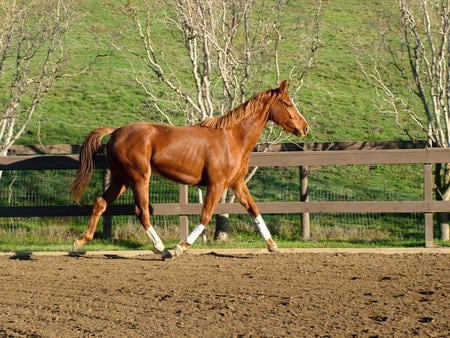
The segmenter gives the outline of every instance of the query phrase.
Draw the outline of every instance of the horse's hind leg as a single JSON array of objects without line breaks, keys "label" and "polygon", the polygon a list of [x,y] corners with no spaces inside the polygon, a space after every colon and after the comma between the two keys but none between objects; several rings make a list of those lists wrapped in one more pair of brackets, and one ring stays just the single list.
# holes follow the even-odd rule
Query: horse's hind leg
[{"label": "horse's hind leg", "polygon": [[162,241],[156,232],[150,221],[149,200],[149,187],[148,189],[149,181],[149,177],[148,179],[137,182],[135,184],[132,188],[135,200],[135,206],[136,204],[135,212],[146,233],[151,240],[154,247],[155,252],[160,254],[163,259],[173,258],[168,250],[166,250],[164,245]]},{"label": "horse's hind leg", "polygon": [[108,206],[112,203],[126,191],[126,186],[113,177],[111,183],[102,196],[96,197],[88,224],[87,228],[80,238],[75,240],[73,244],[73,250],[75,251],[85,244],[93,239],[98,222],[100,218],[105,211]]}]

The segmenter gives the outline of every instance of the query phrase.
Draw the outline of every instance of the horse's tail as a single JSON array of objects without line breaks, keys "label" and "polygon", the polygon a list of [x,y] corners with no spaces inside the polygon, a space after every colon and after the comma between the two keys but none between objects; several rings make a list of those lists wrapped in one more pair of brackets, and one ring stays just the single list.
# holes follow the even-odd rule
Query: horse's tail
[{"label": "horse's tail", "polygon": [[70,186],[70,190],[72,194],[74,200],[78,203],[83,192],[88,185],[91,179],[94,168],[94,164],[95,156],[99,149],[101,145],[101,141],[103,137],[112,133],[116,129],[112,128],[99,128],[91,131],[84,141],[82,145],[80,150],[79,161],[79,168],[77,172],[76,176],[74,180]]}]

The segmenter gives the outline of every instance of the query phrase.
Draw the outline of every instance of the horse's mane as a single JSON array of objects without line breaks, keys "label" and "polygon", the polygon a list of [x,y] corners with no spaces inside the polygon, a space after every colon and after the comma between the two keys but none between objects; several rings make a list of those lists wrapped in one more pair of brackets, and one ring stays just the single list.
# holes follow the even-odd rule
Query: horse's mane
[{"label": "horse's mane", "polygon": [[260,111],[263,103],[267,97],[271,96],[271,90],[259,93],[244,103],[235,108],[226,114],[220,116],[208,118],[199,123],[200,126],[208,128],[219,129],[227,129],[231,128],[237,124],[238,122],[257,111]]}]

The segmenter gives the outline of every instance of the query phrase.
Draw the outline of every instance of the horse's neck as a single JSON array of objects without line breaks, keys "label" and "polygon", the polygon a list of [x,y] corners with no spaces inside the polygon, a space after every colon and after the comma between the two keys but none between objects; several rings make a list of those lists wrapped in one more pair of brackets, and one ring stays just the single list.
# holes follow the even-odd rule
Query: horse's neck
[{"label": "horse's neck", "polygon": [[263,111],[256,112],[252,114],[245,118],[232,129],[232,133],[234,137],[236,143],[239,143],[241,147],[244,152],[249,152],[253,150],[259,139],[259,138],[263,131],[268,120],[268,108],[264,107]]}]

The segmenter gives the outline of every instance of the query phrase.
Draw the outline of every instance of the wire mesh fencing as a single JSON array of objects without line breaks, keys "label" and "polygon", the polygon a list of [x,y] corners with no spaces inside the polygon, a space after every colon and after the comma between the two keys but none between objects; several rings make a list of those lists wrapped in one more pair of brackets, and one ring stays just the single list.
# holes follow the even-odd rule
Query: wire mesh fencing
[{"label": "wire mesh fencing", "polygon": [[[309,178],[308,195],[310,201],[321,201],[358,200],[363,201],[378,200],[395,201],[421,199],[423,192],[423,181],[419,165],[388,165],[366,166],[333,166],[309,168]],[[318,241],[344,241],[361,242],[374,241],[381,242],[389,239],[412,240],[423,237],[424,220],[422,214],[397,214],[349,213],[342,212],[334,214],[310,214],[312,239]],[[73,203],[68,187],[75,174],[74,170],[13,171],[4,171],[0,183],[0,206],[69,205]],[[20,217],[8,218],[0,216],[0,231],[2,238],[13,237],[31,241],[46,238],[50,241],[64,241],[77,235],[85,229],[89,217]],[[248,184],[256,202],[261,201],[298,201],[300,197],[300,185],[298,168],[260,168]],[[300,216],[296,214],[284,214],[282,215],[264,215],[265,219],[274,235],[282,239],[295,240],[300,238]],[[113,216],[113,239],[117,241],[136,241],[138,237],[146,241],[137,219],[133,216]],[[154,175],[150,184],[150,203],[174,203],[179,201],[179,185]],[[179,239],[179,216],[152,216],[152,223],[165,238]],[[230,226],[233,236],[240,236],[244,233],[258,236],[249,215],[230,215]],[[103,172],[97,169],[90,185],[82,197],[81,204],[90,205],[96,196],[103,192]],[[189,203],[200,203],[205,191],[195,187],[189,187]],[[133,204],[133,197],[131,191],[127,191],[115,204]],[[195,225],[199,216],[189,216],[190,224]],[[209,229],[214,227],[214,219]]]}]

